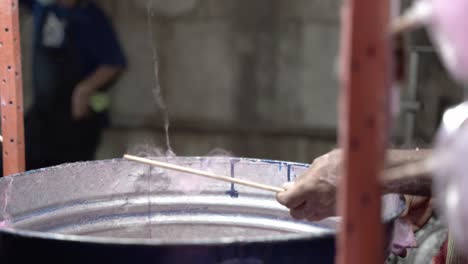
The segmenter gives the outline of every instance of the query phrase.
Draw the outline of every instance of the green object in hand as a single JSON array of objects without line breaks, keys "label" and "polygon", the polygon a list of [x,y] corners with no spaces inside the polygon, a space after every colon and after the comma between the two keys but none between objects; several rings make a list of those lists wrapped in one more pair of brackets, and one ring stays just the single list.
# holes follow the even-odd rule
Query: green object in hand
[{"label": "green object in hand", "polygon": [[97,93],[92,96],[90,101],[90,105],[93,111],[97,112],[98,113],[102,112],[108,109],[110,105],[110,96],[106,93],[104,93],[100,92],[102,93]]}]

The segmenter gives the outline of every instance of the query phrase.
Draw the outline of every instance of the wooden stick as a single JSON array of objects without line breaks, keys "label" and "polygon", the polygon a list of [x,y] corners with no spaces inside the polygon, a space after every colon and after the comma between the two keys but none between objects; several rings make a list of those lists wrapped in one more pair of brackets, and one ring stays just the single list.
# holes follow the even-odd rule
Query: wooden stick
[{"label": "wooden stick", "polygon": [[[163,168],[197,175],[228,182],[235,183],[259,189],[275,192],[277,193],[285,191],[283,188],[262,184],[241,179],[218,175],[203,171],[167,163],[144,158],[128,155],[124,155],[125,159],[134,161]],[[387,180],[396,180],[396,179],[424,174],[429,174],[433,171],[435,167],[433,163],[426,160],[414,162],[401,165],[388,169],[383,172],[383,178]]]},{"label": "wooden stick", "polygon": [[227,182],[240,184],[241,185],[249,186],[250,187],[277,193],[285,191],[283,188],[281,188],[269,185],[262,184],[250,181],[241,179],[218,175],[211,173],[203,171],[168,163],[134,156],[126,154],[124,155],[124,159],[146,164],[158,167],[176,171],[197,175]]}]

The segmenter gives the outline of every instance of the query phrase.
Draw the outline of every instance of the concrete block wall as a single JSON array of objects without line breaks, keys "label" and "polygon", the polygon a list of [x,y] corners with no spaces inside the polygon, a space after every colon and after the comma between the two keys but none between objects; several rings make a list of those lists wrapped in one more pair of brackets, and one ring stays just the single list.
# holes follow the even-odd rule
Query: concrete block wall
[{"label": "concrete block wall", "polygon": [[[224,148],[240,156],[264,157],[309,162],[316,156],[332,148],[335,143],[337,82],[335,76],[335,62],[338,44],[339,25],[338,14],[339,0],[300,0],[98,0],[114,23],[130,62],[128,70],[113,89],[112,116],[114,127],[107,131],[98,153],[98,159],[118,156],[141,146],[164,146],[161,112],[154,100],[154,49],[159,57],[160,81],[170,114],[171,126],[171,136],[175,153],[182,155],[204,155],[214,148]],[[22,17],[24,52],[29,56],[30,20],[25,13]],[[24,70],[28,72],[29,58],[24,58]],[[148,6],[152,6],[154,16],[149,17]]]},{"label": "concrete block wall", "polygon": [[[117,157],[126,151],[135,151],[166,146],[162,115],[154,97],[155,79],[154,68],[155,52],[158,58],[159,79],[170,114],[171,127],[170,134],[175,152],[180,155],[204,155],[216,148],[222,148],[241,156],[272,158],[309,162],[316,156],[334,147],[337,116],[336,106],[338,91],[335,68],[339,31],[339,0],[97,0],[111,18],[117,30],[130,63],[127,71],[113,89],[112,119],[114,125],[105,134],[97,158]],[[463,91],[449,79],[438,62],[437,57],[433,55],[424,58],[421,64],[419,98],[423,105],[417,116],[416,144],[430,142],[438,124],[438,120],[442,106],[461,100]],[[27,106],[31,100],[31,17],[23,11],[21,16],[25,101]],[[409,47],[430,44],[423,31],[410,35]]]}]

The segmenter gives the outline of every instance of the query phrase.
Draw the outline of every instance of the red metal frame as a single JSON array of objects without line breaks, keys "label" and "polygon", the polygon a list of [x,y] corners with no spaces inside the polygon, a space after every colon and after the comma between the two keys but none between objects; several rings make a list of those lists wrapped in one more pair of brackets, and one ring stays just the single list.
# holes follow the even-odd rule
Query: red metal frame
[{"label": "red metal frame", "polygon": [[388,103],[391,72],[390,40],[388,32],[390,9],[390,0],[345,0],[342,11],[341,74],[342,91],[340,108],[340,143],[344,151],[344,160],[343,177],[338,197],[339,201],[338,207],[343,219],[337,244],[338,251],[337,263],[360,264],[375,264],[384,262],[383,248],[383,227],[381,223],[381,192],[378,177],[383,168],[387,136],[389,110]]},{"label": "red metal frame", "polygon": [[0,95],[2,119],[2,134],[4,139],[3,146],[3,159],[4,175],[9,175],[21,172],[25,170],[24,122],[23,121],[23,94],[22,79],[21,56],[20,42],[19,19],[19,11],[18,0],[2,0],[0,3]]}]

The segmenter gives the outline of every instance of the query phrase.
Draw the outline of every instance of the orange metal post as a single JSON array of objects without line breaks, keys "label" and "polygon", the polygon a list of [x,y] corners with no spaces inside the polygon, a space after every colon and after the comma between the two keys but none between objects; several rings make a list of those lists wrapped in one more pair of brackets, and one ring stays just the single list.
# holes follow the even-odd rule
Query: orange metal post
[{"label": "orange metal post", "polygon": [[22,81],[21,56],[20,43],[19,18],[19,13],[18,0],[2,0],[0,3],[0,94],[2,121],[2,134],[4,139],[3,148],[3,159],[4,175],[9,175],[20,172],[25,170],[24,124],[23,119],[23,104]]},{"label": "orange metal post", "polygon": [[383,168],[388,126],[388,94],[391,80],[390,47],[390,39],[388,33],[390,6],[389,0],[345,0],[342,11],[341,68],[341,76],[340,143],[344,151],[343,177],[338,196],[338,207],[343,219],[337,244],[338,251],[337,263],[344,264],[375,264],[384,262],[383,249],[383,228],[381,222],[381,193],[378,177]]}]

